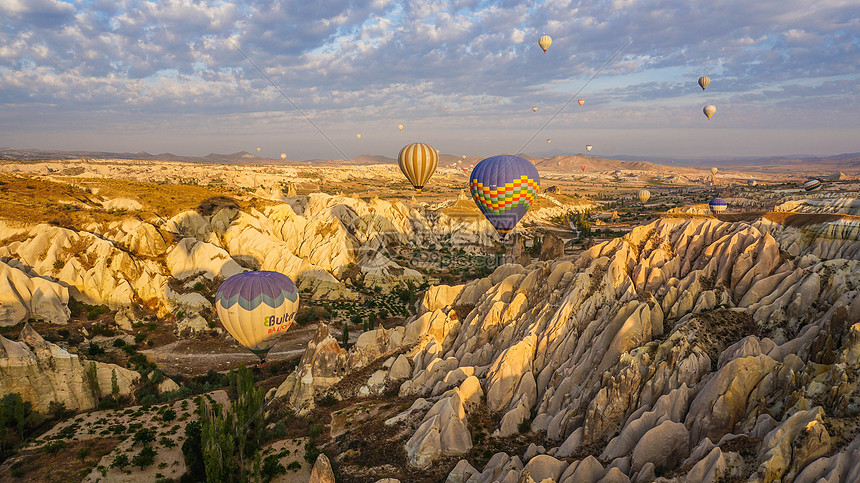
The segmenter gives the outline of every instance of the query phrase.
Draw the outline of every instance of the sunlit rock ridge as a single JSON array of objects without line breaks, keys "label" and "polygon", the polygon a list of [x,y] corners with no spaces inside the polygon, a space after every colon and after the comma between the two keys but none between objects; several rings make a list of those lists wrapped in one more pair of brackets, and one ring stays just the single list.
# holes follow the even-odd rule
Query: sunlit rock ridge
[{"label": "sunlit rock ridge", "polygon": [[314,395],[337,389],[344,367],[358,369],[377,359],[389,359],[355,394],[337,394],[344,398],[371,393],[384,384],[398,384],[400,396],[415,398],[415,404],[390,424],[411,424],[404,443],[408,464],[419,469],[469,451],[478,428],[470,427],[470,416],[479,409],[494,414],[492,436],[502,438],[530,429],[543,441],[522,454],[498,453],[479,469],[463,458],[447,477],[449,482],[721,481],[728,478],[752,481],[857,481],[860,476],[860,438],[854,438],[860,406],[857,371],[860,366],[860,223],[851,217],[824,220],[796,213],[791,221],[770,215],[733,223],[696,215],[665,216],[622,237],[596,245],[578,257],[500,267],[489,277],[454,287],[431,287],[421,302],[421,312],[403,327],[366,332],[350,351],[342,351],[323,325],[297,368],[276,393],[304,409],[314,405]]}]

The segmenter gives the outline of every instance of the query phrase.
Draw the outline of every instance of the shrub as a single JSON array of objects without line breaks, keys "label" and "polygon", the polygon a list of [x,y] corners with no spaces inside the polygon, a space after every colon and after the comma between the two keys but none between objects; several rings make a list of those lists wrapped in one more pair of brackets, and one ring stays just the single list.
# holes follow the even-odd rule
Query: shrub
[{"label": "shrub", "polygon": [[80,460],[84,460],[88,457],[91,452],[91,446],[88,444],[79,448],[78,453],[77,451],[77,456]]},{"label": "shrub", "polygon": [[153,429],[147,428],[142,428],[136,432],[133,438],[134,445],[140,443],[146,445],[154,441],[155,439],[155,433]]},{"label": "shrub", "polygon": [[123,453],[121,453],[114,458],[110,466],[113,468],[117,468],[121,470],[128,466],[130,462],[127,455]]},{"label": "shrub", "polygon": [[63,268],[65,264],[65,262],[61,260],[56,260],[53,265],[54,268],[58,270]]},{"label": "shrub", "polygon": [[87,349],[87,354],[92,357],[98,356],[104,354],[105,350],[98,344],[90,342]]},{"label": "shrub", "polygon": [[118,348],[123,346],[126,345],[126,341],[120,338],[118,338],[113,340],[113,346]]},{"label": "shrub", "polygon": [[203,283],[198,281],[198,282],[195,283],[193,287],[193,290],[198,291],[198,292],[204,289],[204,285]]},{"label": "shrub", "polygon": [[278,460],[277,456],[273,455],[269,455],[264,459],[261,470],[261,475],[264,482],[267,483],[276,477],[280,475],[286,474],[286,469]]},{"label": "shrub", "polygon": [[165,422],[169,422],[174,420],[176,416],[176,412],[172,408],[168,408],[163,412],[162,416],[162,420]]},{"label": "shrub", "polygon": [[293,461],[285,468],[291,471],[297,471],[301,469],[301,464],[297,461]]},{"label": "shrub", "polygon": [[43,451],[52,455],[56,454],[67,446],[66,442],[62,440],[56,440],[48,443],[42,447],[42,451]]},{"label": "shrub", "polygon": [[147,445],[142,448],[140,452],[132,458],[132,464],[135,466],[139,466],[142,471],[146,467],[152,465],[157,454],[152,446]]}]

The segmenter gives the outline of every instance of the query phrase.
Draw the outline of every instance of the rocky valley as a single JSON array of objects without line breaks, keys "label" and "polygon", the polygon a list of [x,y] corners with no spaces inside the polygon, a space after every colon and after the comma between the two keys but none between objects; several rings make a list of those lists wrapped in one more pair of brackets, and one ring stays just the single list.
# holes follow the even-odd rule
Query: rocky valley
[{"label": "rocky valley", "polygon": [[[594,160],[586,175],[570,176],[566,168],[581,159],[536,160],[546,171],[543,194],[505,243],[462,191],[464,177],[456,167],[440,170],[438,187],[414,198],[388,164],[351,169],[299,166],[202,166],[193,163],[66,160],[5,162],[0,168],[0,395],[8,407],[38,415],[8,423],[1,478],[50,479],[33,464],[42,454],[67,467],[64,478],[91,481],[179,481],[198,464],[184,446],[209,407],[243,408],[242,377],[250,378],[260,407],[241,426],[254,428],[269,481],[446,481],[450,482],[855,481],[860,479],[860,275],[860,207],[857,182],[845,178],[809,195],[798,189],[793,175],[766,174],[755,189],[741,182],[752,174],[737,172],[714,177],[694,169]],[[301,295],[298,321],[273,348],[265,365],[242,372],[257,361],[223,330],[214,309],[215,290],[226,277],[249,270],[277,270],[294,280]],[[734,209],[712,216],[703,202],[720,194]],[[650,203],[636,202],[634,193],[646,185],[654,195]]]}]

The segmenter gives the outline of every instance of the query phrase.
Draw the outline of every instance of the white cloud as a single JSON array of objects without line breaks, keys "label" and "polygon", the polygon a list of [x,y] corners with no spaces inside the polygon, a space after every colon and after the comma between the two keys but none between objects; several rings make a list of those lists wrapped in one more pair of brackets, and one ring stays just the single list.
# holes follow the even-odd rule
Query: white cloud
[{"label": "white cloud", "polygon": [[[843,80],[856,82],[860,74],[860,6],[854,1],[683,2],[678,0],[592,2],[586,1],[484,3],[472,0],[337,0],[314,3],[300,0],[234,2],[217,0],[99,1],[76,5],[51,0],[0,0],[0,13],[7,17],[0,39],[0,118],[10,119],[2,106],[52,105],[71,116],[95,110],[120,117],[128,114],[117,106],[131,106],[148,116],[191,116],[278,112],[292,120],[290,109],[225,38],[229,37],[302,107],[333,126],[394,118],[416,122],[432,113],[440,124],[454,126],[466,119],[480,119],[483,125],[524,125],[517,113],[537,103],[553,107],[564,102],[630,37],[634,41],[586,90],[609,111],[589,111],[588,123],[633,127],[644,120],[667,128],[685,126],[685,102],[698,109],[695,89],[688,90],[703,69],[710,72],[713,83],[706,94],[715,102],[748,102],[788,110],[782,101],[797,83],[818,86],[808,93],[809,103],[797,107],[808,115],[786,116],[815,128],[835,118],[857,127],[852,102],[830,102],[846,94]],[[546,55],[537,47],[537,35],[551,33],[554,44]],[[739,107],[728,112],[747,112],[743,122],[752,125],[773,123]],[[828,116],[817,116],[816,102],[830,106]],[[626,108],[649,105],[647,116]],[[267,115],[254,122],[272,122]]]}]

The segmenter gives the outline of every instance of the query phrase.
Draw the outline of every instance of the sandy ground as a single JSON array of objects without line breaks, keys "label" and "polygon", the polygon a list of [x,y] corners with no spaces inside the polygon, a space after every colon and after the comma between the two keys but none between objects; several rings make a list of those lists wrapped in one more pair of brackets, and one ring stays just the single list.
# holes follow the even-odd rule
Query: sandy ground
[{"label": "sandy ground", "polygon": [[[140,406],[134,406],[112,410],[95,411],[83,414],[58,424],[22,451],[37,450],[50,441],[61,440],[68,442],[94,440],[126,434],[125,440],[118,443],[114,449],[103,456],[97,464],[104,469],[94,468],[82,481],[91,483],[97,481],[130,482],[153,481],[160,477],[178,479],[186,470],[181,446],[185,438],[185,427],[187,423],[196,419],[194,397],[165,404],[152,406],[147,412]],[[109,468],[115,457],[122,453],[126,454],[130,460],[141,450],[142,444],[134,445],[132,436],[139,428],[150,428],[155,430],[155,441],[151,444],[157,453],[154,463],[145,469],[130,466],[124,470]],[[226,392],[221,390],[209,393],[213,400],[223,404],[229,403]],[[175,419],[166,422],[162,416],[163,411],[169,408],[176,412]]]}]

